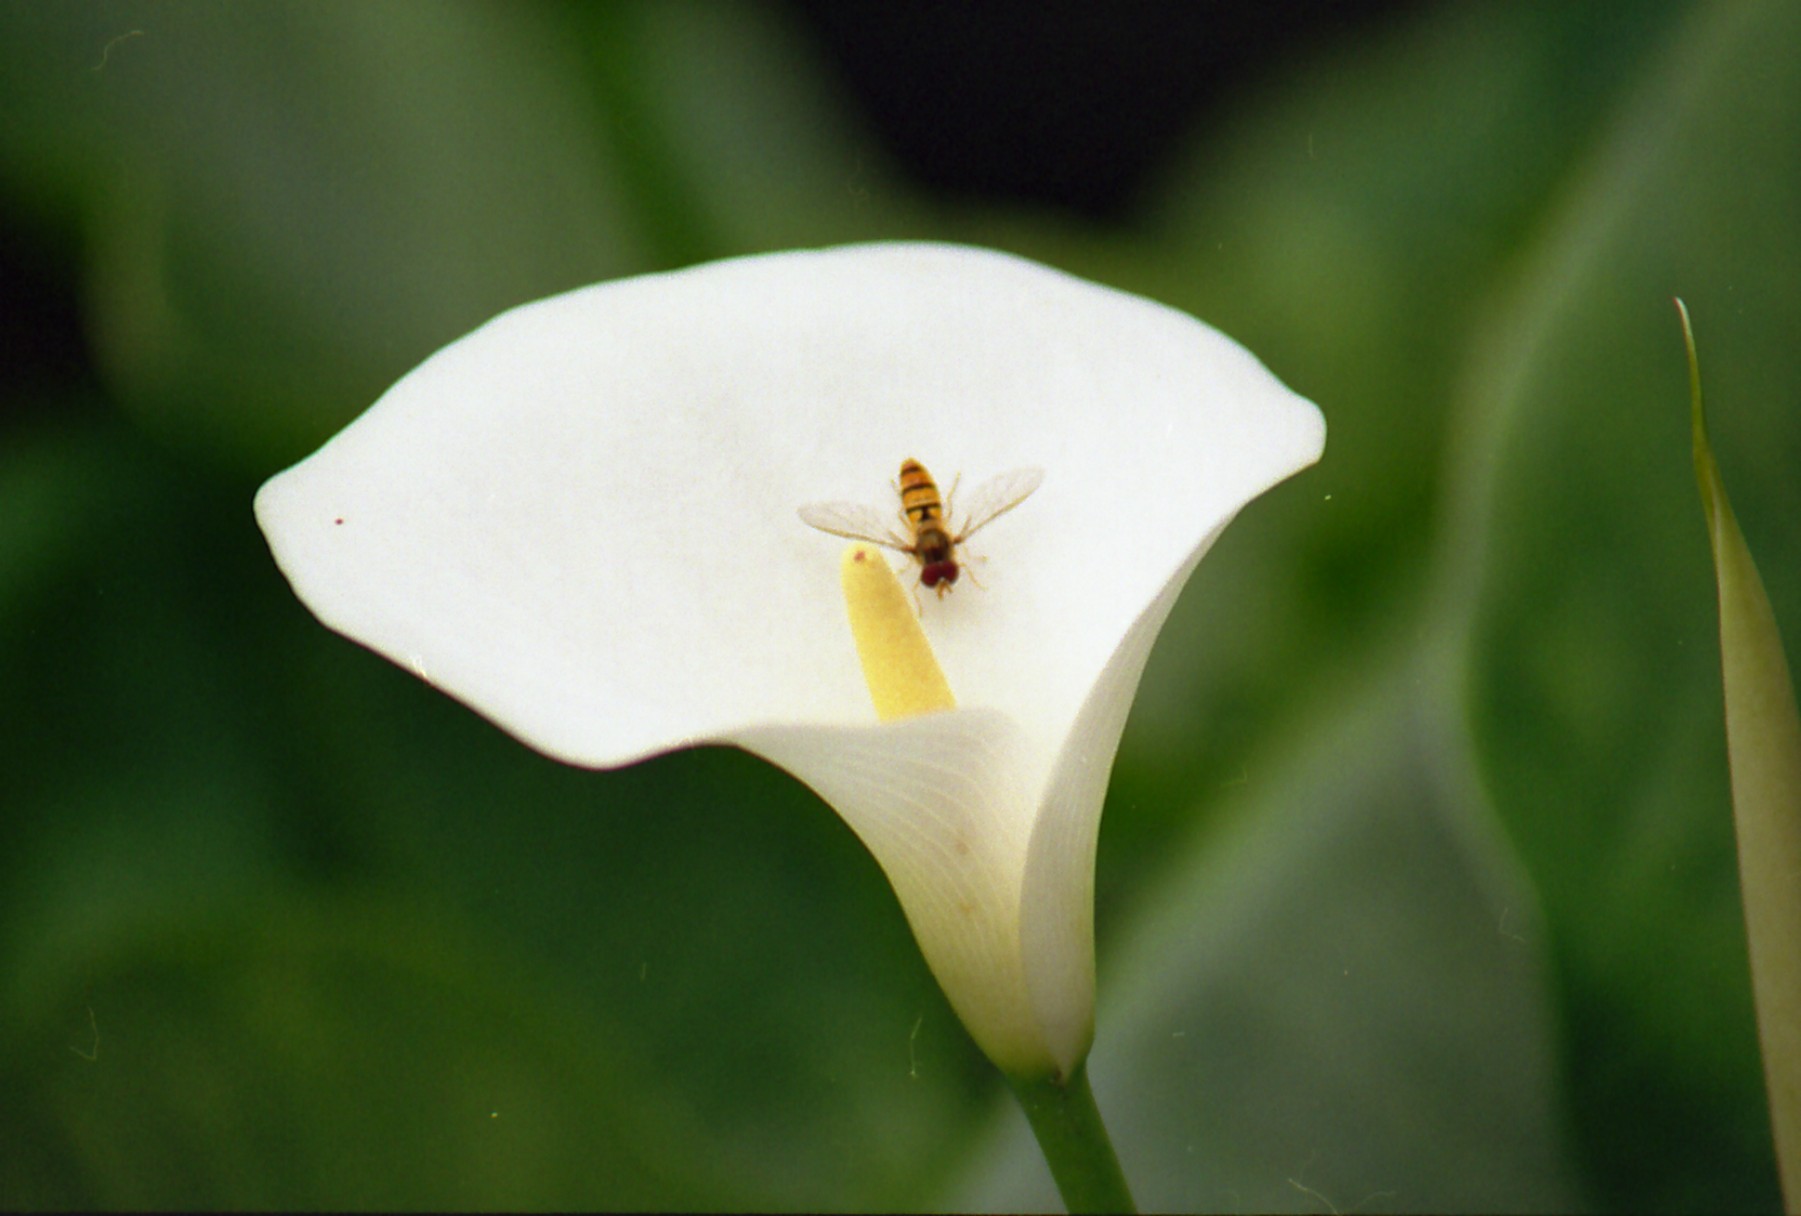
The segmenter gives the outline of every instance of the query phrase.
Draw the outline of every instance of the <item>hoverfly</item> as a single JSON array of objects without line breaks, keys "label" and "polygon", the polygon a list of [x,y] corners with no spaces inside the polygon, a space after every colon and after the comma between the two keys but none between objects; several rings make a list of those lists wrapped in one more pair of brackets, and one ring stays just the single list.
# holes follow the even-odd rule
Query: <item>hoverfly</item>
[{"label": "hoverfly", "polygon": [[[958,579],[961,570],[954,551],[985,525],[1017,506],[1040,486],[1045,473],[1041,468],[1027,467],[996,475],[972,492],[968,511],[959,530],[952,534],[948,508],[930,474],[916,459],[902,461],[896,488],[903,504],[900,515],[912,539],[907,540],[893,530],[879,510],[850,502],[814,503],[798,508],[800,520],[824,532],[881,545],[910,555],[921,565],[919,583],[936,590],[940,599]],[[955,498],[956,482],[949,497]]]}]

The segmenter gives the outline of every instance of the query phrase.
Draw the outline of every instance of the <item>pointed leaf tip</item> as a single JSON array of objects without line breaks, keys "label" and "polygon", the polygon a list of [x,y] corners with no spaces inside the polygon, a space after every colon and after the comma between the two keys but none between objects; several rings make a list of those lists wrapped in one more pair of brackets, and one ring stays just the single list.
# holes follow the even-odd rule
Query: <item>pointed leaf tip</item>
[{"label": "pointed leaf tip", "polygon": [[1682,328],[1689,374],[1693,457],[1704,510],[1711,534],[1723,495],[1707,434],[1696,347],[1690,315],[1681,297],[1672,297]]}]

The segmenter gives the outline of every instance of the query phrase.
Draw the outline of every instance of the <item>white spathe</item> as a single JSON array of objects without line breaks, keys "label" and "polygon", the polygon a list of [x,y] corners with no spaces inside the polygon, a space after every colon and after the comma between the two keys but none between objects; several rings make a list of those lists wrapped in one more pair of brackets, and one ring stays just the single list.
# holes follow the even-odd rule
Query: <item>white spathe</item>
[{"label": "white spathe", "polygon": [[[928,961],[977,1042],[1015,1076],[1068,1075],[1093,1037],[1092,881],[1106,778],[1145,658],[1184,580],[1219,531],[1250,498],[1319,458],[1323,417],[1226,336],[1177,311],[1004,254],[941,244],[892,243],[749,257],[586,288],[510,311],[431,357],[317,453],[264,485],[256,515],[296,593],[326,624],[403,665],[546,753],[574,764],[610,768],[686,745],[732,743],[769,758],[822,794],[867,844],[892,881]],[[878,725],[853,647],[837,582],[841,542],[802,525],[794,512],[803,502],[843,499],[899,508],[891,481],[904,457],[920,458],[946,488],[1027,464],[1047,470],[1042,489],[976,538],[974,574],[945,599],[924,595],[924,624],[960,704],[954,712]]]}]

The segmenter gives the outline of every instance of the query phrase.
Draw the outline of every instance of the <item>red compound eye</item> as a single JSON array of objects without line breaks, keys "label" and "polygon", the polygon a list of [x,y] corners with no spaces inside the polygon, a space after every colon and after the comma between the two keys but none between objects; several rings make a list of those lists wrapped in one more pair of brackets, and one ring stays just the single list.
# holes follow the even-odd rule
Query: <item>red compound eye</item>
[{"label": "red compound eye", "polygon": [[928,588],[936,587],[941,583],[954,584],[957,580],[960,571],[956,562],[949,560],[927,564],[922,570],[920,580]]}]

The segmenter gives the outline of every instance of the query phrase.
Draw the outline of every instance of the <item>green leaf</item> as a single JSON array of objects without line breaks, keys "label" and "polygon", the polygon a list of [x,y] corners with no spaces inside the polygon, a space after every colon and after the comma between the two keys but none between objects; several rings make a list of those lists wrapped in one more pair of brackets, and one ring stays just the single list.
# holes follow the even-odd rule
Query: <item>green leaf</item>
[{"label": "green leaf", "polygon": [[1464,489],[1454,458],[1484,442],[1461,427],[1453,402],[1466,392],[1471,342],[1481,341],[1492,289],[1507,276],[1569,181],[1584,172],[1610,107],[1643,76],[1676,23],[1671,5],[1645,4],[1607,9],[1551,5],[1446,6],[1324,60],[1291,67],[1240,120],[1201,132],[1152,209],[1159,226],[1130,262],[1114,253],[1113,281],[1194,311],[1244,342],[1287,382],[1322,405],[1330,432],[1321,465],[1256,502],[1223,536],[1178,606],[1147,674],[1114,792],[1122,804],[1144,803],[1145,848],[1158,854],[1169,831],[1180,831],[1187,799],[1150,798],[1159,781],[1194,790],[1234,779],[1244,761],[1317,695],[1330,696],[1393,632],[1417,630],[1437,607],[1429,603],[1448,502]]},{"label": "green leaf", "polygon": [[1,1069],[9,1099],[0,1121],[9,1150],[0,1166],[0,1195],[8,1207],[299,1209],[330,1207],[642,1210],[649,1207],[714,1207],[747,1201],[742,1182],[727,1190],[704,1149],[705,1136],[678,1102],[656,1102],[630,1050],[590,1011],[569,1006],[545,978],[482,946],[480,930],[426,908],[361,900],[309,900],[278,888],[242,902],[144,922],[106,952],[69,956],[57,980],[36,985],[33,1005],[8,1023]]},{"label": "green leaf", "polygon": [[1778,1163],[1789,1207],[1801,1200],[1801,881],[1801,724],[1780,632],[1766,591],[1730,506],[1707,435],[1697,354],[1687,309],[1678,299],[1689,362],[1695,466],[1710,534],[1718,586],[1727,736],[1742,888],[1753,982]]},{"label": "green leaf", "polygon": [[509,305],[643,266],[635,231],[576,75],[578,60],[557,48],[558,31],[534,10],[463,8],[434,12],[397,5],[240,6],[123,4],[0,8],[0,91],[10,115],[2,145],[28,181],[77,206],[91,268],[87,280],[97,350],[122,401],[150,430],[264,467],[321,441],[426,353]]},{"label": "green leaf", "polygon": [[[1676,289],[1718,318],[1718,361],[1734,397],[1793,399],[1798,361],[1784,318],[1801,310],[1801,285],[1787,268],[1801,252],[1792,216],[1801,210],[1801,149],[1785,133],[1801,122],[1801,66],[1785,49],[1801,37],[1801,9],[1773,4],[1697,8],[1619,107],[1494,296],[1467,370],[1464,435],[1443,571],[1447,604],[1474,603],[1468,645],[1470,709],[1485,778],[1540,890],[1554,937],[1578,1136],[1604,1202],[1621,1208],[1754,1208],[1775,1200],[1715,704],[1711,607],[1688,573],[1702,559],[1688,495],[1689,438],[1677,410],[1646,408],[1675,388],[1666,307]],[[1792,405],[1745,418],[1746,482],[1765,519],[1793,520],[1797,431]],[[1801,551],[1791,527],[1768,534],[1776,568],[1801,572]]]},{"label": "green leaf", "polygon": [[770,16],[738,7],[641,3],[571,11],[524,5],[427,10],[403,4],[172,5],[132,3],[0,7],[0,154],[42,210],[74,209],[84,241],[96,348],[120,400],[147,429],[244,467],[275,467],[321,443],[428,353],[513,305],[603,279],[758,248],[869,236],[889,221],[883,176],[847,127],[809,114],[825,100],[817,72],[801,69],[796,41]]},{"label": "green leaf", "polygon": [[[1103,842],[1102,899],[1136,905],[1135,863],[1156,865],[1185,818],[1216,832],[1229,822],[1218,789],[1287,762],[1330,711],[1297,720],[1302,705],[1360,706],[1370,656],[1448,650],[1456,693],[1436,710],[1469,735],[1483,805],[1498,818],[1497,848],[1517,847],[1545,920],[1556,1020],[1549,1032],[1575,1167],[1600,1207],[1742,1209],[1775,1204],[1720,752],[1712,722],[1711,611],[1688,577],[1700,543],[1683,487],[1687,445],[1671,414],[1644,406],[1670,387],[1665,303],[1672,289],[1703,293],[1717,311],[1733,377],[1762,411],[1745,421],[1747,490],[1757,497],[1773,581],[1801,593],[1800,512],[1801,372],[1788,319],[1800,314],[1801,162],[1789,133],[1801,124],[1792,7],[1719,8],[1501,6],[1438,10],[1370,47],[1282,82],[1268,107],[1199,145],[1196,174],[1164,208],[1185,256],[1151,245],[1162,271],[1122,281],[1217,319],[1325,408],[1332,433],[1322,467],[1253,507],[1224,537],[1169,622],[1124,746]],[[1113,1106],[1099,1062],[1108,1042],[1105,938],[1095,1078],[1104,1110]],[[1115,1128],[1129,1177],[1141,1191],[1128,1132]],[[1206,795],[1171,799],[1173,781]]]},{"label": "green leaf", "polygon": [[[1499,848],[1444,700],[1450,687],[1400,660],[1373,674],[1365,693],[1315,724],[1307,745],[1252,768],[1225,807],[1233,827],[1190,845],[1101,959],[1101,1008],[1089,1073],[1133,1193],[1146,1211],[1572,1211],[1582,1196],[1564,1145],[1544,932],[1528,883]],[[1045,1167],[1017,1112],[1007,1111],[983,1160],[946,1206],[982,1210],[1040,1210],[1057,1204]]]}]

